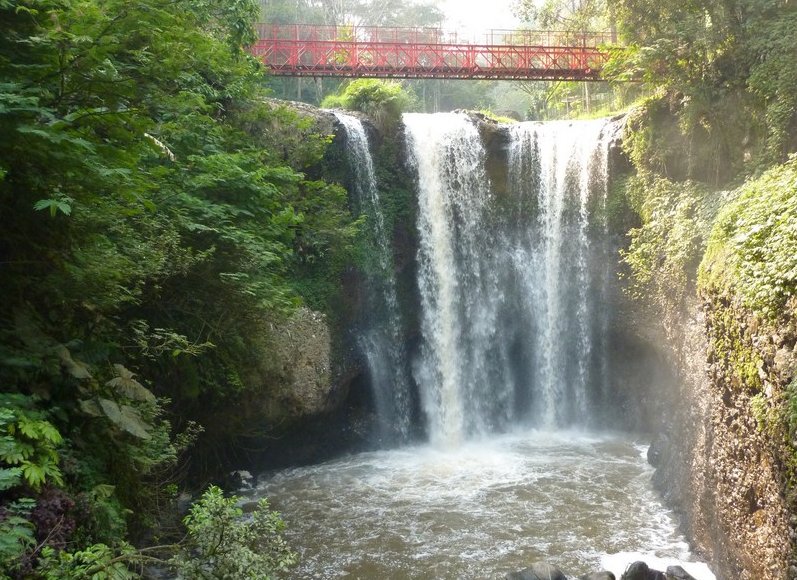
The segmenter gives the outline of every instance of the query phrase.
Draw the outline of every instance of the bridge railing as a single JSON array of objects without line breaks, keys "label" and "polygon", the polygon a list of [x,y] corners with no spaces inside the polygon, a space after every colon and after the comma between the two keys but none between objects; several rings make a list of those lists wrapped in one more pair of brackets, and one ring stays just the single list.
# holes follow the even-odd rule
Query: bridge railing
[{"label": "bridge railing", "polygon": [[318,42],[362,42],[372,44],[430,44],[441,45],[522,46],[596,47],[613,43],[613,36],[607,32],[593,32],[579,33],[558,31],[512,30],[495,29],[479,34],[471,34],[434,28],[414,28],[337,25],[277,24],[260,23],[256,25],[260,40]]}]

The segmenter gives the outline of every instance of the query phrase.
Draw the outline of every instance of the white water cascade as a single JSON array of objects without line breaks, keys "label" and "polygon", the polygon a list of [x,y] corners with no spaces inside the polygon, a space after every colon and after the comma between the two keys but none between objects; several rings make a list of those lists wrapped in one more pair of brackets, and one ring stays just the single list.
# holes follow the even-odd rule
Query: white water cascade
[{"label": "white water cascade", "polygon": [[532,369],[530,387],[536,425],[547,428],[588,425],[607,393],[606,352],[608,260],[606,253],[606,206],[608,175],[608,149],[610,128],[605,120],[575,122],[521,123],[513,126],[509,155],[509,177],[513,194],[535,208],[521,237],[512,248],[518,273],[528,300],[529,317],[535,327],[527,347]]},{"label": "white water cascade", "polygon": [[513,411],[511,396],[513,388],[506,342],[501,339],[498,318],[505,301],[498,263],[502,257],[496,246],[497,239],[487,221],[491,198],[484,165],[485,153],[477,128],[466,115],[445,113],[433,115],[408,114],[404,116],[410,158],[418,171],[418,228],[419,232],[418,279],[421,300],[423,345],[415,366],[416,381],[419,385],[422,404],[428,420],[431,441],[446,445],[458,445],[467,435],[492,430],[495,422],[506,423]]},{"label": "white water cascade", "polygon": [[402,334],[402,321],[398,303],[390,237],[386,225],[372,158],[365,128],[360,120],[350,115],[334,113],[346,132],[347,154],[352,169],[355,197],[359,212],[366,216],[366,228],[374,252],[372,263],[373,272],[366,282],[366,296],[368,317],[359,333],[359,345],[366,359],[382,438],[389,441],[404,441],[408,437],[410,426],[408,363]]},{"label": "white water cascade", "polygon": [[508,187],[502,198],[492,192],[485,167],[485,152],[478,129],[469,115],[450,114],[404,115],[410,157],[418,173],[419,288],[421,297],[423,342],[414,368],[433,443],[453,445],[471,436],[504,430],[519,422],[546,429],[589,426],[606,391],[606,305],[597,302],[606,296],[605,217],[608,148],[607,121],[540,123],[522,123],[511,126],[508,156]]}]

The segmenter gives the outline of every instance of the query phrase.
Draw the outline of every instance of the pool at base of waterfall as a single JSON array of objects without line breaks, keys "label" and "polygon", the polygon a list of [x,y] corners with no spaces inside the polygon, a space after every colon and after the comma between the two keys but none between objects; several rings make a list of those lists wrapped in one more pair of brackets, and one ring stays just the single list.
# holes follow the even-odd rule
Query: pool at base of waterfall
[{"label": "pool at base of waterfall", "polygon": [[626,565],[635,560],[646,560],[653,568],[679,564],[699,580],[715,579],[706,565],[695,560],[677,527],[672,512],[665,508],[651,483],[652,469],[645,460],[647,446],[626,435],[523,431],[468,442],[451,449],[420,446],[363,453],[312,466],[289,469],[261,478],[256,488],[247,492],[246,502],[266,496],[287,522],[287,539],[300,556],[300,565],[291,572],[295,578],[499,578],[543,559],[573,576],[603,569],[613,571],[619,579]]}]

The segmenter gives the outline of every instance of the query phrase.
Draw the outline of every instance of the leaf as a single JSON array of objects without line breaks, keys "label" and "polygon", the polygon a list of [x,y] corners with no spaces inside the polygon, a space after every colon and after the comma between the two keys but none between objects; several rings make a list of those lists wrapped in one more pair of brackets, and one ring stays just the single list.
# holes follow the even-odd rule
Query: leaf
[{"label": "leaf", "polygon": [[56,445],[61,443],[63,439],[59,431],[48,421],[40,421],[39,424],[39,430],[40,438],[45,440]]},{"label": "leaf", "polygon": [[100,484],[95,486],[92,490],[96,497],[100,499],[108,499],[115,493],[116,486],[107,484]]},{"label": "leaf", "polygon": [[23,414],[17,422],[17,430],[23,435],[31,439],[38,439],[39,437],[38,421],[33,420]]},{"label": "leaf", "polygon": [[103,398],[99,398],[99,405],[106,417],[113,423],[118,426],[121,420],[121,411],[118,404],[111,400]]},{"label": "leaf", "polygon": [[56,348],[56,352],[60,358],[62,366],[69,374],[75,378],[83,380],[92,378],[87,365],[80,361],[75,361],[72,357],[68,349],[63,345],[58,345]]},{"label": "leaf", "polygon": [[148,431],[151,426],[143,421],[140,415],[136,409],[127,405],[121,405],[121,412],[122,416],[120,426],[129,433],[141,439],[149,439],[150,435]]},{"label": "leaf", "polygon": [[94,417],[98,417],[103,416],[103,412],[96,400],[92,399],[84,399],[79,402],[80,409],[86,414]]},{"label": "leaf", "polygon": [[43,199],[36,202],[33,207],[38,211],[49,209],[51,217],[55,217],[59,211],[65,215],[70,215],[72,209],[70,204],[63,200],[55,199]]},{"label": "leaf", "polygon": [[132,400],[143,401],[153,403],[157,400],[152,392],[146,388],[133,378],[135,375],[121,364],[114,364],[114,369],[118,376],[108,381],[106,385],[115,389],[122,395]]},{"label": "leaf", "polygon": [[11,468],[0,468],[0,492],[5,491],[14,487],[15,487],[21,483],[22,475],[22,469],[18,467]]},{"label": "leaf", "polygon": [[143,401],[154,403],[157,400],[154,394],[138,382],[133,379],[127,379],[120,377],[116,377],[105,384],[115,389],[122,395],[132,400]]},{"label": "leaf", "polygon": [[125,379],[132,379],[135,375],[128,369],[122,365],[114,362],[113,367],[118,377]]},{"label": "leaf", "polygon": [[35,489],[39,488],[46,480],[46,474],[43,467],[33,463],[26,463],[22,469],[23,476],[28,484]]},{"label": "leaf", "polygon": [[0,450],[0,458],[6,463],[12,465],[17,465],[22,463],[34,454],[35,449],[32,445],[10,438],[11,442],[10,446],[6,436],[1,439],[3,444]]},{"label": "leaf", "polygon": [[118,427],[136,437],[142,439],[149,439],[150,437],[148,430],[151,426],[144,422],[136,409],[127,405],[119,405],[115,402],[108,399],[101,398],[99,401],[100,406],[108,419]]}]

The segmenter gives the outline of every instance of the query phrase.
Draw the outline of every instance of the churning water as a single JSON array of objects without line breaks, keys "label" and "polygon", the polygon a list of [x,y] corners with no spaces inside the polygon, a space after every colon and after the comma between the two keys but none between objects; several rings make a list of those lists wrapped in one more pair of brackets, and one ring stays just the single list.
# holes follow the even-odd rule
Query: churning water
[{"label": "churning water", "polygon": [[[496,578],[544,559],[575,575],[608,567],[618,575],[635,558],[663,564],[692,558],[671,516],[652,488],[643,448],[627,436],[587,435],[606,420],[602,411],[612,405],[607,337],[612,315],[608,302],[613,259],[607,239],[608,150],[614,126],[609,121],[522,123],[507,127],[505,166],[507,185],[499,194],[488,179],[487,155],[477,126],[469,116],[461,114],[406,115],[404,121],[408,156],[417,178],[418,224],[417,286],[419,299],[418,346],[410,355],[403,342],[391,248],[365,130],[358,120],[341,114],[356,183],[354,194],[361,213],[365,213],[376,259],[376,274],[366,290],[371,318],[360,330],[381,427],[404,437],[410,428],[409,389],[417,384],[430,445],[369,452],[314,466],[285,470],[263,481],[252,495],[267,495],[288,522],[288,536],[302,557],[295,578]],[[683,566],[700,580],[714,578],[704,564],[690,563]]]},{"label": "churning water", "polygon": [[[663,508],[650,483],[652,471],[643,457],[645,448],[620,436],[590,436],[564,431],[551,433],[529,432],[495,436],[483,441],[468,441],[455,449],[427,446],[365,453],[319,465],[286,470],[265,481],[254,494],[268,496],[287,522],[289,540],[301,552],[301,565],[293,574],[294,578],[427,579],[502,578],[507,572],[524,568],[537,560],[547,560],[573,575],[610,567],[619,577],[626,564],[638,559],[663,558],[673,563],[690,559],[688,548],[676,530],[672,514]],[[703,564],[690,563],[683,566],[700,580],[714,578]]]}]

